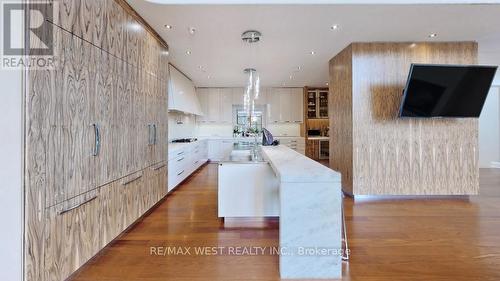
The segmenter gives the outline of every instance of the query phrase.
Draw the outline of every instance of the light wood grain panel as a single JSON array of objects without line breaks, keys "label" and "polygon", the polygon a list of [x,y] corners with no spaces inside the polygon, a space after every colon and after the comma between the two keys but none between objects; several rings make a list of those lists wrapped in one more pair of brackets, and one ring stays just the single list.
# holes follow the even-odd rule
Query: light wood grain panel
[{"label": "light wood grain panel", "polygon": [[[139,128],[145,126],[145,95],[141,95],[141,87],[151,88],[159,102],[161,82],[150,83],[149,76],[162,81],[168,80],[168,58],[165,54],[168,47],[165,42],[158,43],[159,37],[155,36],[138,16],[124,1],[104,0],[91,1],[63,0],[57,2],[58,9],[50,21],[54,24],[54,55],[58,63],[54,70],[29,70],[27,78],[26,103],[26,145],[25,266],[25,279],[38,281],[51,280],[62,280],[88,257],[97,252],[82,248],[70,249],[79,253],[65,261],[62,235],[48,236],[51,231],[61,230],[61,220],[54,217],[56,208],[73,203],[91,190],[97,192],[99,186],[108,183],[119,188],[109,194],[115,205],[110,209],[102,210],[101,203],[91,209],[97,214],[107,217],[117,216],[120,223],[107,230],[95,226],[100,242],[96,244],[102,245],[116,233],[128,227],[147,208],[131,203],[125,210],[122,203],[127,201],[120,181],[113,182],[135,171],[146,168],[145,153],[141,154],[140,148],[148,143],[138,141]],[[94,145],[93,123],[99,124],[101,136],[101,151],[98,157],[91,156]],[[137,186],[143,183],[136,182],[134,192],[129,192],[137,198],[143,190]],[[158,122],[167,119],[165,106],[165,115],[158,114]],[[125,27],[140,24],[141,28],[132,30]],[[166,158],[166,141],[160,147],[164,152]],[[48,262],[53,259],[57,260],[55,264]],[[161,134],[166,131],[166,124]],[[149,78],[140,80],[141,76]]]},{"label": "light wood grain panel", "polygon": [[[350,52],[346,59],[352,61],[352,78],[332,79],[331,95],[332,99],[331,111],[333,115],[331,119],[333,142],[332,168],[341,170],[344,179],[352,176],[352,180],[343,181],[344,190],[356,194],[428,195],[435,194],[457,195],[478,193],[477,134],[477,119],[433,119],[397,118],[403,90],[411,63],[460,64],[477,64],[477,44],[472,42],[456,42],[454,43],[419,43],[415,45],[408,43],[354,43],[331,61],[330,70],[333,77],[341,73],[340,57]],[[341,102],[348,103],[352,102],[352,123],[341,124],[339,119],[346,116],[340,107]],[[352,141],[353,151],[338,157],[336,153],[346,153],[338,150],[342,146],[335,143],[335,139]],[[353,88],[340,100],[336,100],[343,87],[349,87],[350,83]],[[342,131],[352,129],[352,135]],[[352,188],[348,185],[352,182]]]},{"label": "light wood grain panel", "polygon": [[99,236],[98,227],[100,206],[98,198],[99,194],[97,191],[92,191],[59,204],[48,209],[46,216],[45,240],[44,244],[45,250],[44,260],[45,260],[44,280],[49,281],[58,281],[63,280],[93,256],[99,250]]},{"label": "light wood grain panel", "polygon": [[353,163],[352,132],[352,101],[353,97],[352,90],[352,48],[349,46],[329,61],[329,69],[330,73],[329,90],[329,101],[330,139],[330,167],[335,170],[341,172],[342,176],[342,187],[345,192],[352,193],[353,188],[352,167]]}]

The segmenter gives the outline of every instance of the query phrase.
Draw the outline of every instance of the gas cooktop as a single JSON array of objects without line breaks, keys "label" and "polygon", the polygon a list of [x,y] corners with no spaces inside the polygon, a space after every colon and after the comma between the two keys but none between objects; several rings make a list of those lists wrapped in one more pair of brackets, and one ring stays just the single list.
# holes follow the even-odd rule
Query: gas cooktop
[{"label": "gas cooktop", "polygon": [[172,143],[188,143],[197,141],[197,138],[182,138],[180,139],[176,139],[172,140]]}]

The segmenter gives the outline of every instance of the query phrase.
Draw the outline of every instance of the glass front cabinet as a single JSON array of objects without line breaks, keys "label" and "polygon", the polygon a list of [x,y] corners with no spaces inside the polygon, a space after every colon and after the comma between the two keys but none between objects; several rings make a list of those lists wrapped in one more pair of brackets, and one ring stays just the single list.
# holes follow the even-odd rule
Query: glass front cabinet
[{"label": "glass front cabinet", "polygon": [[307,113],[309,119],[324,119],[328,118],[328,90],[309,90],[307,94]]}]

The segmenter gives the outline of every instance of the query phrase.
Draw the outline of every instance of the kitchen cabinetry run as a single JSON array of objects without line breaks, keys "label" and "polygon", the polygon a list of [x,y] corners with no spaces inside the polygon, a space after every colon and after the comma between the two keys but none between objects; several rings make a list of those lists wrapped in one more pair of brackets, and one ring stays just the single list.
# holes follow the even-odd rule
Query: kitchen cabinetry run
[{"label": "kitchen cabinetry run", "polygon": [[306,154],[305,151],[305,139],[301,137],[277,137],[276,139],[280,140],[280,145],[284,145],[304,155]]},{"label": "kitchen cabinetry run", "polygon": [[302,88],[271,88],[268,92],[268,96],[267,98],[269,102],[268,107],[268,119],[269,123],[303,123],[303,92]]},{"label": "kitchen cabinetry run", "polygon": [[[303,88],[261,88],[259,96],[255,101],[255,106],[266,106],[267,118],[268,123],[303,123]],[[224,124],[233,124],[233,105],[244,106],[244,88],[199,88],[198,92],[201,108],[205,115],[197,117],[197,122],[201,123]]]},{"label": "kitchen cabinetry run", "polygon": [[[55,24],[50,23],[42,27],[53,29],[54,37],[53,45],[56,67],[46,70],[26,68],[25,110],[25,220],[24,263],[25,281],[64,280],[152,206],[166,193],[167,169],[165,164],[167,160],[168,61],[166,44],[145,29],[126,29],[125,26],[141,24],[130,15],[133,11],[122,8],[120,1],[107,0],[98,2],[101,9],[89,9],[75,0],[68,0],[65,11],[54,17]],[[83,18],[89,24],[84,26],[79,23]]]},{"label": "kitchen cabinetry run", "polygon": [[168,177],[168,192],[173,189],[200,167],[207,162],[208,152],[208,147],[207,140],[202,140],[191,143],[184,143],[172,144],[169,150]]}]

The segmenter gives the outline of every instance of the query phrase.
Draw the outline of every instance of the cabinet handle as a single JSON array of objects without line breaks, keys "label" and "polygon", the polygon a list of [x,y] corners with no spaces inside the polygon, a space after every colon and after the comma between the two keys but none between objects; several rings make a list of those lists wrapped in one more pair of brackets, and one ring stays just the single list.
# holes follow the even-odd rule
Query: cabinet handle
[{"label": "cabinet handle", "polygon": [[193,163],[196,164],[200,161],[198,160]]},{"label": "cabinet handle", "polygon": [[98,124],[94,123],[92,125],[94,129],[94,136],[95,134],[94,143],[94,149],[92,155],[94,157],[99,155],[100,151],[101,142],[100,139],[100,129]]},{"label": "cabinet handle", "polygon": [[158,170],[166,166],[166,164],[161,164],[163,165],[160,165],[156,167],[153,168],[154,171]]},{"label": "cabinet handle", "polygon": [[184,173],[184,170],[180,171],[182,172],[177,173],[178,176]]},{"label": "cabinet handle", "polygon": [[121,184],[123,185],[127,185],[139,179],[143,176],[142,172],[140,175],[136,176],[136,177],[126,181]]},{"label": "cabinet handle", "polygon": [[157,143],[157,131],[156,124],[153,124],[153,145],[156,145]]},{"label": "cabinet handle", "polygon": [[97,195],[89,199],[74,206],[70,207],[66,209],[61,210],[58,214],[61,215],[71,211],[92,201],[96,199],[97,197]]},{"label": "cabinet handle", "polygon": [[181,155],[184,154],[184,151],[177,153],[177,155]]},{"label": "cabinet handle", "polygon": [[182,158],[178,159],[177,162],[179,162],[185,159],[183,156]]}]

